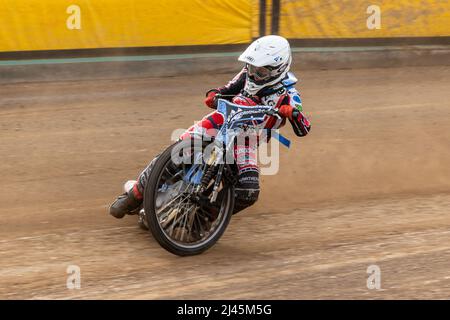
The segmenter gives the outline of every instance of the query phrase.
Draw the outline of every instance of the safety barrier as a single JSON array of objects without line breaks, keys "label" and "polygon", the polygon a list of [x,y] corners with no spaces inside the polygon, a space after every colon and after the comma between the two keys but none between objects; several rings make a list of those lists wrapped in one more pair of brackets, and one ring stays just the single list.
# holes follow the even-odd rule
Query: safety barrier
[{"label": "safety barrier", "polygon": [[0,12],[0,52],[47,50],[147,47],[197,46],[210,45],[244,44],[262,35],[269,34],[279,34],[291,39],[362,39],[420,37],[450,37],[450,0],[342,0],[338,1],[332,0],[3,0]]}]

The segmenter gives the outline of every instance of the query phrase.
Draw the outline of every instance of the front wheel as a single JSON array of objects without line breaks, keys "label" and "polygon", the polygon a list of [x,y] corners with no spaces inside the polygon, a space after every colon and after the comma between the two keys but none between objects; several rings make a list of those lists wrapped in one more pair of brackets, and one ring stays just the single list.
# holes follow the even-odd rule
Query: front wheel
[{"label": "front wheel", "polygon": [[[198,187],[202,176],[207,168],[202,156],[206,143],[195,144],[192,140],[182,140],[166,149],[157,159],[152,170],[144,192],[144,207],[148,227],[154,237],[161,246],[175,255],[186,256],[200,254],[215,244],[223,234],[231,218],[234,207],[234,188],[231,184],[227,183],[224,174],[218,184],[218,197],[211,203],[216,176],[214,176],[206,188],[199,194]],[[181,162],[174,160],[172,154],[176,155]]]}]

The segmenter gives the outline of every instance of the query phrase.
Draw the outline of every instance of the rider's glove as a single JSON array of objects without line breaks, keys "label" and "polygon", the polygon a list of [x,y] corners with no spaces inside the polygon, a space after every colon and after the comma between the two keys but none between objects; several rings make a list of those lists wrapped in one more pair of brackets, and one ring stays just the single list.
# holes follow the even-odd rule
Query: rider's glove
[{"label": "rider's glove", "polygon": [[206,93],[206,97],[204,101],[205,105],[209,107],[209,108],[216,109],[217,105],[217,101],[215,98],[215,96],[220,92],[216,89],[211,89]]},{"label": "rider's glove", "polygon": [[282,105],[278,110],[278,114],[290,120],[293,126],[295,134],[298,136],[306,136],[311,129],[311,125],[309,121],[300,110],[289,105]]}]

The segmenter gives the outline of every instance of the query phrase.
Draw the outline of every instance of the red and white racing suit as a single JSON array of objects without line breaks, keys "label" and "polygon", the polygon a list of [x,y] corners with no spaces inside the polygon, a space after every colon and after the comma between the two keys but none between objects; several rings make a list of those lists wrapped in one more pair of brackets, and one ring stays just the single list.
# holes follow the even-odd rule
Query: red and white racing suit
[{"label": "red and white racing suit", "polygon": [[[251,96],[244,91],[245,83],[247,80],[247,69],[244,67],[227,85],[207,91],[207,95],[213,91],[221,94],[226,99],[230,100],[234,103],[247,106],[258,105],[263,105],[272,106],[278,109],[282,106],[288,105],[292,106],[294,110],[289,118],[289,120],[296,135],[300,137],[306,136],[309,132],[311,128],[310,122],[304,115],[302,111],[302,101],[299,93],[294,87],[296,79],[290,72],[285,79],[276,85],[264,88],[255,95]],[[237,146],[235,149],[235,157],[239,172],[239,178],[235,190],[236,190],[235,213],[253,204],[257,201],[260,189],[259,184],[259,169],[256,157],[256,146],[248,144],[244,146]],[[191,136],[192,132],[197,132],[204,133],[211,130],[218,130],[223,123],[223,116],[215,110],[207,115],[200,121],[186,131],[180,138],[183,139]],[[139,175],[138,182],[133,189],[135,197],[141,198],[152,167],[156,157],[143,172]],[[286,118],[280,119],[268,115],[268,119],[265,129],[278,129],[285,125]]]}]

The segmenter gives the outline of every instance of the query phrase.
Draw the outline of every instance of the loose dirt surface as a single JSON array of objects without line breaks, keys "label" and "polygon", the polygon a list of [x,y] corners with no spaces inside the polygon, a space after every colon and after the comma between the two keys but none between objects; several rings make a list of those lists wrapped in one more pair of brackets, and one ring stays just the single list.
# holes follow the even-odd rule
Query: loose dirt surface
[{"label": "loose dirt surface", "polygon": [[[117,220],[108,215],[108,207],[127,179],[134,178],[147,163],[168,144],[173,128],[186,128],[209,111],[202,103],[205,90],[226,82],[232,75],[212,75],[191,77],[10,84],[0,86],[0,168],[1,178],[0,213],[0,299],[84,298],[123,299],[186,299],[325,299],[450,298],[450,67],[445,67],[295,72],[302,80],[300,84],[305,109],[313,124],[312,133],[306,138],[296,138],[288,125],[282,131],[294,142],[290,150],[281,147],[280,171],[275,176],[262,176],[262,193],[258,204],[234,217],[225,234],[213,248],[200,256],[181,258],[164,251],[148,233],[138,228],[135,215]],[[66,286],[68,265],[81,267],[81,290],[69,290]],[[381,269],[381,290],[367,289],[368,268],[375,264]]]}]

